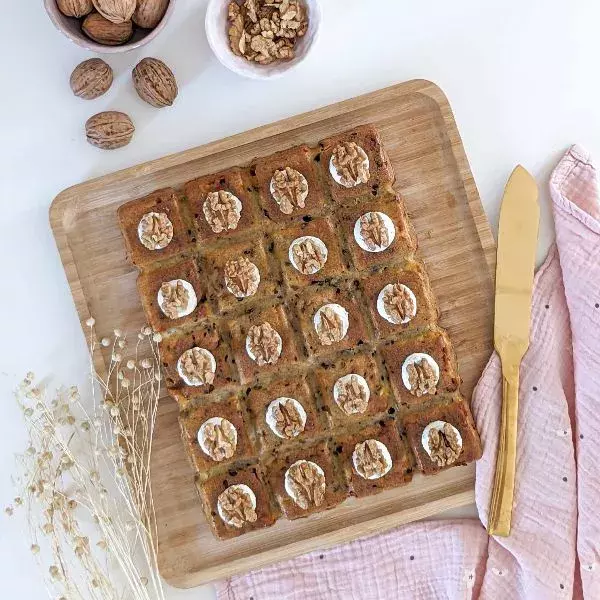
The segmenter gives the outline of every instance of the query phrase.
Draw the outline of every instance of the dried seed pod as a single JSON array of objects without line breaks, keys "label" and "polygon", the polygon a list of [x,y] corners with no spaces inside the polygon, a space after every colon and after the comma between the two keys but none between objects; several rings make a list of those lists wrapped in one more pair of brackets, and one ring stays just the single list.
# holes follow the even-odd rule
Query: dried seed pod
[{"label": "dried seed pod", "polygon": [[133,15],[133,19],[134,23],[143,28],[152,29],[156,27],[163,17],[169,4],[169,0],[138,0],[136,9]]},{"label": "dried seed pod", "polygon": [[103,149],[114,149],[122,147],[126,145],[131,141],[135,128],[129,116],[124,113],[115,111],[105,111],[97,114],[89,118],[85,126],[87,139],[90,144]]},{"label": "dried seed pod", "polygon": [[132,75],[135,88],[141,99],[153,106],[159,108],[172,105],[178,93],[178,89],[174,74],[164,62],[154,58],[145,58],[139,62],[133,70]]},{"label": "dried seed pod", "polygon": [[92,58],[81,63],[75,68],[70,77],[70,86],[74,94],[79,97],[87,100],[94,99],[104,94],[111,86],[113,79],[113,72],[110,66],[104,61],[98,58]]},{"label": "dried seed pod", "polygon": [[136,0],[92,0],[94,6],[101,15],[108,20],[116,24],[120,24],[131,20],[133,14],[136,9]]},{"label": "dried seed pod", "polygon": [[57,7],[64,16],[79,18],[84,16],[92,12],[93,8],[92,0],[56,0]]},{"label": "dried seed pod", "polygon": [[92,13],[87,16],[83,22],[82,27],[83,32],[94,41],[105,45],[114,46],[124,44],[130,39],[133,34],[133,26],[131,21],[127,21],[123,23],[116,24],[106,19],[98,13]]}]

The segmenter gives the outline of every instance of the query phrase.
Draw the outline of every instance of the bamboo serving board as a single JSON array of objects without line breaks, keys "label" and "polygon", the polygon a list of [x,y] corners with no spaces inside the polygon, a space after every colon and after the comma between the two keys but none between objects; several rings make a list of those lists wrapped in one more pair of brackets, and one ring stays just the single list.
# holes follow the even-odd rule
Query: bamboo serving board
[{"label": "bamboo serving board", "polygon": [[[78,185],[61,193],[51,205],[50,220],[82,325],[93,314],[98,337],[109,334],[117,326],[135,336],[145,321],[136,288],[137,270],[128,263],[116,215],[117,206],[166,186],[179,187],[188,180],[302,143],[314,144],[321,139],[366,123],[375,124],[396,171],[396,181],[419,239],[419,253],[426,265],[441,312],[440,325],[448,330],[457,353],[465,397],[469,397],[492,348],[493,275],[495,246],[447,99],[438,87],[428,81],[413,81],[384,89]],[[165,396],[160,405],[153,447],[152,477],[159,532],[159,563],[162,576],[173,586],[190,587],[397,526],[473,502],[474,466],[453,468],[433,477],[415,476],[411,484],[359,500],[350,499],[332,510],[292,522],[281,518],[274,526],[227,541],[216,541],[205,522],[179,435],[176,403]],[[97,367],[103,370],[102,357]]]}]

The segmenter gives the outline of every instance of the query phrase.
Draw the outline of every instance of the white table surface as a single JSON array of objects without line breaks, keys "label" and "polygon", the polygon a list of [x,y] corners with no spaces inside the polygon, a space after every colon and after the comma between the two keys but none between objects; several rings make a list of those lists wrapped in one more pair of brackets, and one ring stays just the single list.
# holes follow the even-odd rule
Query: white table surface
[{"label": "white table surface", "polygon": [[[0,209],[0,259],[2,278],[0,289],[0,507],[11,501],[12,454],[23,449],[24,437],[20,415],[11,401],[12,386],[30,369],[59,383],[81,383],[87,363],[86,348],[48,222],[48,206],[56,194],[72,184],[405,80],[423,77],[437,82],[449,96],[487,215],[495,231],[502,188],[513,167],[520,162],[537,177],[542,189],[542,225],[539,258],[543,256],[553,236],[546,184],[550,171],[567,146],[577,141],[600,155],[600,35],[600,4],[587,0],[431,0],[422,3],[411,0],[322,0],[324,21],[319,44],[304,64],[281,80],[266,82],[247,81],[225,70],[212,56],[204,37],[203,20],[207,0],[178,0],[173,18],[156,41],[139,51],[107,58],[117,76],[109,93],[91,103],[72,97],[67,81],[72,68],[90,55],[55,32],[39,1],[3,1],[0,23]],[[18,520],[8,520],[0,513],[0,598],[44,599],[45,592],[35,570]],[[163,58],[175,71],[181,92],[173,108],[157,110],[139,101],[130,82],[130,70],[139,59],[147,55]],[[127,111],[136,123],[135,139],[127,148],[105,153],[86,144],[82,127],[89,115],[107,108]],[[215,596],[212,586],[187,591],[168,589],[168,598],[204,600]]]}]

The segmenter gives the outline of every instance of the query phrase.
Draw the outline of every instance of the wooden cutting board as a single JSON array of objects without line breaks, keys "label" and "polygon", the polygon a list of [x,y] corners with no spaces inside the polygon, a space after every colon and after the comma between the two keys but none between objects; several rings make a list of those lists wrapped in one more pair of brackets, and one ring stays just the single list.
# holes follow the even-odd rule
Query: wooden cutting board
[{"label": "wooden cutting board", "polygon": [[[91,314],[96,318],[98,338],[118,327],[135,335],[145,321],[135,285],[137,271],[126,262],[124,245],[115,215],[118,205],[166,186],[179,187],[188,180],[302,143],[314,144],[321,139],[365,123],[376,124],[397,175],[396,187],[402,194],[419,239],[420,254],[426,264],[441,311],[440,324],[448,330],[456,350],[465,395],[469,398],[492,348],[493,275],[495,246],[447,99],[438,87],[428,81],[413,81],[384,89],[78,185],[61,193],[51,205],[50,220],[82,325]],[[159,560],[162,576],[173,586],[190,587],[363,536],[473,502],[474,466],[454,468],[432,477],[415,476],[412,483],[359,501],[351,498],[333,510],[292,522],[281,518],[275,526],[227,541],[216,541],[205,522],[179,436],[176,403],[165,396],[160,405],[153,449],[152,476],[159,531]]]}]

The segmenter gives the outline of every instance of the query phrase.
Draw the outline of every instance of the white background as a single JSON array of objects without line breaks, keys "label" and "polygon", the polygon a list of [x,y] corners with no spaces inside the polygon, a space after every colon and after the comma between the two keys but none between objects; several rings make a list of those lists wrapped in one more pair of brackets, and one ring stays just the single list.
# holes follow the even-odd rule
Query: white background
[{"label": "white background", "polygon": [[[82,383],[87,363],[84,341],[48,223],[48,206],[56,194],[72,184],[411,78],[428,78],[439,84],[450,98],[486,211],[495,231],[502,188],[511,170],[519,161],[537,177],[542,190],[543,221],[539,257],[543,255],[552,237],[546,185],[550,170],[571,142],[582,143],[600,156],[600,4],[592,0],[380,0],[322,0],[324,17],[320,41],[305,63],[281,80],[263,83],[246,80],[225,70],[211,55],[202,29],[206,0],[178,0],[174,16],[160,36],[140,51],[108,58],[117,78],[108,94],[90,103],[73,97],[67,81],[73,67],[90,55],[55,32],[39,0],[0,0],[0,225],[0,507],[12,500],[10,480],[15,452],[22,450],[24,439],[20,416],[12,401],[11,389],[29,368],[56,383]],[[8,520],[0,513],[0,598],[45,598],[17,519]],[[130,70],[141,57],[150,55],[165,59],[177,76],[181,94],[172,108],[157,110],[139,101],[131,85]],[[91,113],[115,108],[129,113],[136,124],[136,135],[129,147],[111,152],[100,151],[86,144],[82,126]],[[169,590],[169,598],[202,600],[214,597],[211,586],[189,592]]]}]

